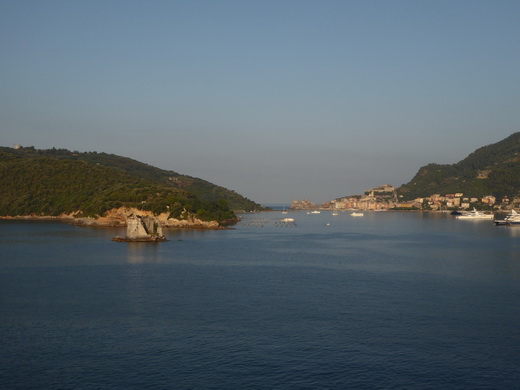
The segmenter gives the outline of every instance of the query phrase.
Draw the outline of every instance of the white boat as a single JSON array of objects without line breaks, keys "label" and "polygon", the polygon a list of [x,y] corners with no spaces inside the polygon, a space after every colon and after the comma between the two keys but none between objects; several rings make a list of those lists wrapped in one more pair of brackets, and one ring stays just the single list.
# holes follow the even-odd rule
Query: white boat
[{"label": "white boat", "polygon": [[288,218],[284,218],[280,221],[286,223],[291,223],[295,221],[294,218],[292,218],[286,217]]},{"label": "white boat", "polygon": [[334,216],[338,216],[340,214],[337,212],[332,212],[333,217]]},{"label": "white boat", "polygon": [[474,208],[472,211],[468,211],[464,212],[460,215],[456,215],[456,219],[461,219],[480,220],[489,220],[494,219],[494,215],[492,214],[486,214],[482,212],[478,211]]},{"label": "white boat", "polygon": [[315,210],[310,212],[312,213],[310,214],[320,214],[321,212],[322,211]]},{"label": "white boat", "polygon": [[505,217],[505,220],[508,224],[513,225],[520,225],[520,214],[513,209],[512,209],[510,213]]},{"label": "white boat", "polygon": [[496,220],[494,221],[496,225],[520,225],[520,214],[518,213],[513,209],[503,220]]},{"label": "white boat", "polygon": [[364,215],[364,213],[360,212],[352,212],[350,215],[353,217],[363,217]]}]

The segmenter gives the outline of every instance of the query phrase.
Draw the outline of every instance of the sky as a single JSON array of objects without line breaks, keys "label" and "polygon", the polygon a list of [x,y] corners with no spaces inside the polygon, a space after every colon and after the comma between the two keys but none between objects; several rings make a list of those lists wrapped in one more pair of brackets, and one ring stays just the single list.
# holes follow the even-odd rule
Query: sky
[{"label": "sky", "polygon": [[440,0],[356,0],[186,0],[182,1],[86,0],[0,0],[0,145],[104,152],[130,157],[153,166],[208,180],[263,204],[284,203],[305,199],[320,203],[384,184],[399,186],[410,181],[420,167],[429,163],[454,164],[481,146],[497,142],[520,130],[520,1]]}]

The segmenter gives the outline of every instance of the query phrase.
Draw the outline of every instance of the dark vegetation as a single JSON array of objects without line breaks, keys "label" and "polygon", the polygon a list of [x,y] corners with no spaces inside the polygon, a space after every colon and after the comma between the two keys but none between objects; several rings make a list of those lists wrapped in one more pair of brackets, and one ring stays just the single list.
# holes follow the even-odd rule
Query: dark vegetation
[{"label": "dark vegetation", "polygon": [[479,197],[487,195],[492,195],[500,199],[504,197],[515,198],[520,192],[520,133],[515,133],[500,142],[482,147],[477,150],[461,161],[455,164],[430,164],[420,168],[418,172],[412,180],[398,189],[398,193],[407,199],[429,196],[433,194],[445,194],[461,192],[470,197]]},{"label": "dark vegetation", "polygon": [[222,221],[236,219],[233,209],[253,210],[262,207],[234,192],[199,179],[181,175],[172,171],[167,171],[127,158],[103,153],[89,152],[85,153],[73,152],[63,149],[38,150],[32,147],[17,149],[0,147],[0,186],[2,193],[0,200],[0,215],[59,215],[63,213],[77,213],[77,216],[101,216],[108,210],[122,206],[135,207],[156,213],[169,212],[171,217],[182,219],[190,215],[207,221],[211,220]]}]

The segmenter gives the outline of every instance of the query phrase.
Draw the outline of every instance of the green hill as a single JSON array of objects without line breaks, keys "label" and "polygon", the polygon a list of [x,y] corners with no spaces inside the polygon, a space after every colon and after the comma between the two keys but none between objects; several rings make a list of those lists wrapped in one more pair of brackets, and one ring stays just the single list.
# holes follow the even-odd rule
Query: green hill
[{"label": "green hill", "polygon": [[221,221],[236,218],[231,209],[261,209],[261,206],[243,197],[236,193],[203,180],[182,175],[172,171],[167,171],[127,158],[109,154],[92,152],[82,153],[61,149],[39,150],[32,147],[16,149],[0,147],[0,186],[2,193],[0,200],[0,216],[27,215],[56,215],[81,211],[78,215],[91,216],[102,215],[105,211],[123,206],[136,207],[158,213],[169,211],[172,217],[181,218],[184,210],[200,219]]},{"label": "green hill", "polygon": [[461,192],[466,196],[479,197],[486,195],[491,195],[501,198],[505,196],[512,198],[516,197],[520,192],[520,131],[499,142],[479,148],[464,159],[455,164],[429,164],[420,168],[418,172],[410,182],[401,186],[398,190],[399,195],[406,199],[411,199],[429,196],[433,194],[445,194]]}]

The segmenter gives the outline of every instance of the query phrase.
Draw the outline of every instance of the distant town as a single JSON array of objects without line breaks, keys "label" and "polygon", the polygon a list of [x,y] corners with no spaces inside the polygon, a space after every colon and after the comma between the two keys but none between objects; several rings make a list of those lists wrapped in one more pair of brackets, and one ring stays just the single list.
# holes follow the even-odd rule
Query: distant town
[{"label": "distant town", "polygon": [[439,211],[450,210],[464,210],[474,208],[481,210],[509,210],[520,204],[520,198],[511,200],[507,198],[498,199],[490,194],[479,198],[475,197],[465,197],[463,193],[443,194],[433,194],[428,197],[414,199],[410,201],[403,201],[397,192],[395,187],[391,185],[386,184],[381,186],[366,190],[363,195],[352,195],[339,198],[326,202],[321,205],[315,204],[307,200],[300,201],[296,200],[292,202],[291,209],[296,210],[306,210],[318,208],[334,210],[356,210],[371,211],[404,210]]}]

